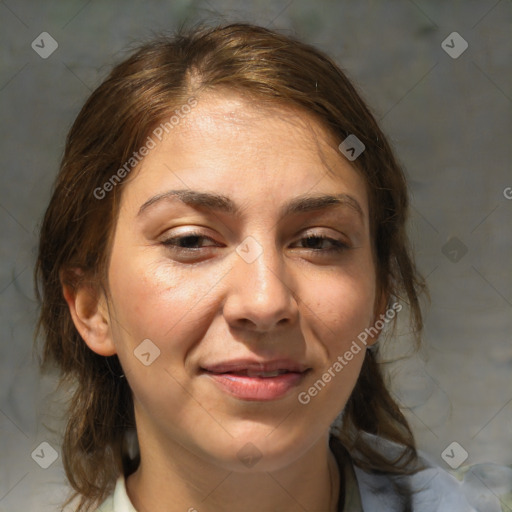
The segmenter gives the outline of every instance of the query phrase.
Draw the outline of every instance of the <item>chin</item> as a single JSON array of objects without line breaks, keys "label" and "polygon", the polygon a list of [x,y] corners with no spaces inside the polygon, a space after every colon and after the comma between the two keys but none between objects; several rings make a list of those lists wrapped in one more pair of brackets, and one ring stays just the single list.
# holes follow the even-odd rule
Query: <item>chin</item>
[{"label": "chin", "polygon": [[253,424],[252,426],[246,425],[235,435],[225,443],[212,441],[211,444],[221,449],[221,453],[209,454],[216,460],[216,464],[221,466],[226,470],[245,473],[274,472],[285,468],[310,449],[318,440],[313,437],[310,432],[301,433],[297,431],[292,433],[288,431],[279,432],[279,428]]}]

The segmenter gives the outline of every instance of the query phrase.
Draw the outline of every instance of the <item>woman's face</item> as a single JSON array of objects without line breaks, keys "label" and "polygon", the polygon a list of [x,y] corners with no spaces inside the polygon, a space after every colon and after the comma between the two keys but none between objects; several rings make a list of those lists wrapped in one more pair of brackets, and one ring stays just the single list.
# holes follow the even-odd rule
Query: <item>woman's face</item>
[{"label": "woman's face", "polygon": [[[356,353],[353,342],[363,330],[373,324],[376,288],[369,227],[368,200],[364,180],[336,149],[338,143],[308,114],[279,105],[272,109],[233,93],[201,96],[196,107],[147,155],[124,188],[109,264],[109,317],[112,340],[133,393],[139,441],[156,449],[180,445],[202,459],[231,470],[252,471],[246,457],[260,457],[256,470],[274,470],[286,465],[319,442],[325,442],[331,423],[342,410],[356,382],[364,357],[365,345]],[[337,196],[338,202],[320,200],[326,196]]]}]

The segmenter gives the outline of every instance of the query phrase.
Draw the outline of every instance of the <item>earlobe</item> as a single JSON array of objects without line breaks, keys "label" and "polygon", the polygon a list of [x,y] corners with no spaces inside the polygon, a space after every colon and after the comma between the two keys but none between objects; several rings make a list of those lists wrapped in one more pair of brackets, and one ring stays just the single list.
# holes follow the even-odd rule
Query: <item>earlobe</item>
[{"label": "earlobe", "polygon": [[62,291],[70,312],[74,325],[82,338],[91,350],[100,355],[105,356],[111,356],[117,352],[116,348],[113,342],[110,326],[110,320],[106,306],[106,298],[101,290],[89,283],[83,282],[73,285],[61,278]]}]

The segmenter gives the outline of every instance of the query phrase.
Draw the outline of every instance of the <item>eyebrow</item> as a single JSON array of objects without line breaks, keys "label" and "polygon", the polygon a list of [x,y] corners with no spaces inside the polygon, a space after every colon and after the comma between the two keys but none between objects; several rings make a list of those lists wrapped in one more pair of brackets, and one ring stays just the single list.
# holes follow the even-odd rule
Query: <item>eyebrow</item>
[{"label": "eyebrow", "polygon": [[[137,216],[141,216],[145,212],[153,206],[163,201],[167,201],[176,199],[185,204],[194,208],[210,210],[227,213],[236,217],[240,217],[243,209],[227,196],[217,194],[186,189],[180,190],[171,190],[161,194],[156,195],[147,200],[140,208]],[[327,194],[315,195],[301,195],[291,200],[282,207],[279,213],[281,219],[291,215],[322,210],[337,207],[348,207],[355,211],[362,220],[364,217],[363,211],[358,201],[353,196],[343,193],[332,195]]]}]

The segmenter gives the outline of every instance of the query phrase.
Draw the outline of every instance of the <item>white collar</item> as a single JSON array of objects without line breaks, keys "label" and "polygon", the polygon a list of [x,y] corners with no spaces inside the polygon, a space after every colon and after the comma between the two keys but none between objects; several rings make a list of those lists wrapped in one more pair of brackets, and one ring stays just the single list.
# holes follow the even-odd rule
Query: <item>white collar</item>
[{"label": "white collar", "polygon": [[125,478],[122,474],[117,480],[115,489],[113,497],[113,512],[137,512],[129,498],[126,488]]}]

